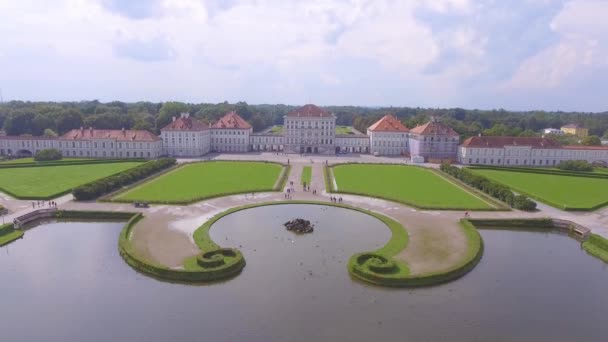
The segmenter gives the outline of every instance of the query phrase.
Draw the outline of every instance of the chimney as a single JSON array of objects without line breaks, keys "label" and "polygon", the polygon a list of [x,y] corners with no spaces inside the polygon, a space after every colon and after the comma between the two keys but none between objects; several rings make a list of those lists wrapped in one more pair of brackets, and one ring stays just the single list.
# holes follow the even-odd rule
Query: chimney
[{"label": "chimney", "polygon": [[124,127],[123,126],[121,130],[123,134],[123,136],[126,135],[126,132]]},{"label": "chimney", "polygon": [[173,123],[174,122],[176,121],[176,117],[174,115],[172,118]]},{"label": "chimney", "polygon": [[92,125],[91,127],[90,125],[89,130],[92,134],[93,129]]},{"label": "chimney", "polygon": [[81,132],[85,129],[84,128],[83,126],[80,126],[80,130]]}]

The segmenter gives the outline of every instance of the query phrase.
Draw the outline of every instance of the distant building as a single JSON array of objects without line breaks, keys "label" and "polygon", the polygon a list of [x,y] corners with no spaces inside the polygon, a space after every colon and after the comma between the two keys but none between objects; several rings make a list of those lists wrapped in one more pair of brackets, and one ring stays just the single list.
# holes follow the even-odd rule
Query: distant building
[{"label": "distant building", "polygon": [[86,129],[81,127],[80,129],[73,129],[59,137],[6,136],[0,136],[0,154],[15,157],[31,157],[41,150],[53,148],[61,151],[62,155],[67,157],[96,158],[145,158],[149,159],[156,158],[162,155],[163,147],[161,138],[148,131],[142,130],[102,130],[90,128]]},{"label": "distant building", "polygon": [[524,166],[534,166],[549,167],[558,165],[561,161],[572,160],[584,160],[590,163],[606,164],[608,160],[608,146],[563,146],[554,140],[538,137],[505,137],[483,136],[467,138],[459,147],[458,154],[458,160],[461,164],[468,165]]},{"label": "distant building", "polygon": [[543,129],[543,134],[548,134],[561,135],[565,134],[562,130],[553,128],[547,128]]},{"label": "distant building", "polygon": [[210,130],[209,125],[190,117],[189,113],[182,113],[179,118],[173,116],[172,122],[161,129],[161,136],[163,143],[164,154],[173,157],[195,157],[204,155],[209,153],[211,147],[210,138]]},{"label": "distant building", "polygon": [[434,119],[425,124],[412,128],[409,133],[409,146],[412,159],[419,159],[424,158],[425,162],[456,161],[459,141],[459,135],[450,127]]},{"label": "distant building", "polygon": [[284,116],[284,140],[285,152],[290,153],[335,154],[335,127],[336,117],[326,110],[311,104],[309,104],[290,112]]},{"label": "distant building", "polygon": [[569,124],[561,127],[561,131],[565,133],[566,134],[570,134],[576,136],[580,138],[584,138],[588,136],[588,129],[581,126],[577,124]]},{"label": "distant building", "polygon": [[409,155],[409,129],[398,119],[392,115],[386,115],[367,129],[367,134],[369,138],[370,153],[382,155]]},{"label": "distant building", "polygon": [[235,112],[231,111],[218,120],[215,124],[212,125],[211,134],[211,149],[215,152],[248,152],[250,149],[250,136],[253,130],[252,126]]}]

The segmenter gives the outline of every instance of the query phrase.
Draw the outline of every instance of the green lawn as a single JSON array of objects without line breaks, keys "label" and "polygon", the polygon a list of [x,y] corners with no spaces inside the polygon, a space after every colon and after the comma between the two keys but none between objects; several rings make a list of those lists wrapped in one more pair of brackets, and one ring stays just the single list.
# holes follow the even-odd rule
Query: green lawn
[{"label": "green lawn", "polygon": [[529,196],[543,202],[561,209],[580,210],[591,209],[602,205],[608,202],[608,179],[559,175],[530,173],[524,172],[481,169],[474,169],[473,167],[472,171],[510,187],[515,191]]},{"label": "green lawn", "polygon": [[305,184],[310,185],[312,173],[312,167],[310,166],[304,166],[302,171],[301,180],[301,184],[307,183]]},{"label": "green lawn", "polygon": [[42,161],[38,162],[33,159],[35,158],[17,158],[19,159],[5,160],[0,161],[0,164],[17,164],[32,163],[59,162],[77,161],[86,160],[91,160],[93,159],[81,158],[62,158],[61,160],[49,161]]},{"label": "green lawn", "polygon": [[341,134],[343,135],[354,134],[351,127],[349,126],[336,126],[335,130],[335,134]]},{"label": "green lawn", "polygon": [[339,192],[351,193],[383,198],[423,208],[476,210],[481,209],[492,209],[491,205],[460,187],[440,176],[431,170],[413,166],[391,165],[352,164],[348,165],[339,165],[332,168]]},{"label": "green lawn", "polygon": [[25,199],[39,199],[56,197],[70,190],[75,187],[131,168],[141,164],[141,162],[121,162],[119,163],[95,164],[56,166],[33,167],[11,168],[0,168],[0,190],[8,193],[13,196]]},{"label": "green lawn", "polygon": [[281,125],[275,125],[268,131],[271,133],[279,134],[283,133],[283,126]]},{"label": "green lawn", "polygon": [[141,201],[163,203],[188,203],[207,198],[231,194],[266,191],[272,191],[284,167],[274,163],[252,162],[202,162],[183,166],[160,177],[121,194],[114,199],[121,201]]}]

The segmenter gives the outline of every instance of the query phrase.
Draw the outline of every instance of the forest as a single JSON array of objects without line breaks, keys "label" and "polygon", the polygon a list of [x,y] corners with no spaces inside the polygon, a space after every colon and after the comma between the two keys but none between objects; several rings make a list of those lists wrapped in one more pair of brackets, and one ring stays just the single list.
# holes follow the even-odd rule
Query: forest
[{"label": "forest", "polygon": [[[127,103],[116,101],[104,103],[95,100],[75,102],[35,102],[13,101],[0,103],[0,124],[7,135],[41,135],[54,136],[63,134],[71,129],[83,127],[92,127],[98,129],[142,129],[157,133],[176,116],[185,111],[204,122],[212,123],[227,112],[233,110],[253,125],[254,131],[259,131],[273,125],[283,124],[283,116],[297,107],[283,104],[268,104],[250,105],[245,102],[229,103],[198,103],[166,102],[162,103],[144,102]],[[446,109],[430,108],[335,106],[326,106],[325,108],[337,115],[337,125],[351,125],[361,132],[365,132],[367,127],[384,115],[389,113],[394,115],[410,128],[427,121],[433,116],[454,128],[464,138],[479,134],[493,136],[528,136],[539,135],[542,128],[558,128],[566,124],[575,123],[589,128],[589,135],[608,138],[608,112],[597,113],[533,111],[517,112],[500,109],[488,110],[453,108]],[[563,143],[575,143],[567,140]]]}]

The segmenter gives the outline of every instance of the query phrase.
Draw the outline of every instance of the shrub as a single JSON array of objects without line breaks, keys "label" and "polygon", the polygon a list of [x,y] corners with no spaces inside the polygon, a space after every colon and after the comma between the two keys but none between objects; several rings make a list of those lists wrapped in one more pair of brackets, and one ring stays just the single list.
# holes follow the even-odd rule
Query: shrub
[{"label": "shrub", "polygon": [[592,172],[594,168],[593,165],[583,160],[569,160],[567,161],[563,161],[558,164],[557,168],[562,169],[560,170],[579,171]]},{"label": "shrub", "polygon": [[172,158],[163,158],[156,160],[150,161],[131,169],[126,170],[117,174],[88,183],[75,188],[72,192],[76,200],[90,200],[98,197],[135,182],[174,165],[176,160]]},{"label": "shrub", "polygon": [[521,195],[515,196],[513,192],[508,187],[491,180],[485,177],[473,173],[467,169],[461,168],[444,163],[440,166],[440,170],[456,178],[469,185],[482,191],[487,194],[504,202],[516,209],[531,211],[536,210],[536,203],[525,196]]},{"label": "shrub", "polygon": [[59,150],[52,148],[50,149],[44,149],[37,152],[34,156],[34,160],[37,161],[50,161],[61,160],[63,156]]}]

